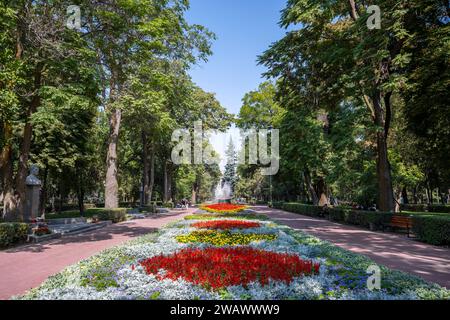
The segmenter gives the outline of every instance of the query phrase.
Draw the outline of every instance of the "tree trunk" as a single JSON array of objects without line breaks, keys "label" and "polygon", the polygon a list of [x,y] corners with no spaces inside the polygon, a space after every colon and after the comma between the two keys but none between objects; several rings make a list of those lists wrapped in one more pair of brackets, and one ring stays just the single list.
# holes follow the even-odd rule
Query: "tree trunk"
[{"label": "tree trunk", "polygon": [[323,177],[320,177],[317,184],[317,193],[316,193],[319,197],[318,205],[321,206],[329,205],[328,197],[327,197],[325,181],[324,181]]},{"label": "tree trunk", "polygon": [[105,208],[109,209],[118,208],[119,206],[119,202],[118,198],[119,188],[117,174],[118,170],[117,147],[118,143],[121,120],[122,114],[120,109],[116,109],[112,111],[110,122],[110,129],[109,142],[106,165],[107,167],[105,187]]},{"label": "tree trunk", "polygon": [[166,160],[164,164],[164,202],[171,202],[172,200],[172,168],[168,160]]},{"label": "tree trunk", "polygon": [[83,173],[81,172],[77,172],[78,182],[77,195],[78,205],[80,213],[80,217],[81,215],[83,217],[85,212],[84,203],[84,199],[85,193],[84,184]]},{"label": "tree trunk", "polygon": [[142,197],[142,205],[147,205],[149,201],[149,169],[150,163],[149,165],[148,145],[146,132],[142,131],[142,146],[143,150],[142,155],[142,164],[143,168],[142,179],[143,192]]},{"label": "tree trunk", "polygon": [[433,197],[432,188],[431,190],[429,179],[428,180],[426,184],[426,188],[427,200],[428,204],[433,204]]},{"label": "tree trunk", "polygon": [[401,202],[402,192],[400,189],[396,194],[394,210],[394,212],[399,213],[397,212],[401,212]]},{"label": "tree trunk", "polygon": [[45,215],[46,210],[46,206],[48,195],[48,166],[46,163],[44,170],[44,174],[43,174],[41,194],[40,207],[40,216]]},{"label": "tree trunk", "polygon": [[[372,97],[374,112],[374,119],[375,123],[379,128],[376,135],[377,137],[377,175],[379,196],[378,205],[381,211],[394,211],[394,200],[390,164],[388,158],[387,140],[390,123],[390,109],[389,98],[384,101],[388,103],[386,106],[386,115],[383,109],[381,99],[381,94],[378,90]],[[384,131],[380,129],[384,127]]]},{"label": "tree trunk", "polygon": [[405,204],[409,204],[409,200],[406,187],[403,187],[402,190],[402,196],[404,203]]},{"label": "tree trunk", "polygon": [[314,205],[318,205],[319,203],[319,199],[315,190],[312,184],[311,177],[308,169],[304,171],[304,176],[305,182],[307,187],[312,201]]},{"label": "tree trunk", "polygon": [[414,186],[413,191],[413,201],[416,205],[418,203],[417,190],[417,186]]},{"label": "tree trunk", "polygon": [[148,201],[151,202],[153,193],[155,177],[155,155],[152,147],[151,151],[150,152],[150,167],[149,178],[148,197]]},{"label": "tree trunk", "polygon": [[192,204],[196,204],[197,202],[197,193],[196,186],[195,182],[192,186],[191,202]]},{"label": "tree trunk", "polygon": [[3,149],[0,155],[0,175],[2,178],[2,182],[3,192],[2,190],[4,209],[2,218],[6,221],[12,221],[17,219],[16,202],[14,195],[13,170],[12,145],[10,140],[12,136],[12,128],[11,124],[5,122],[4,129],[4,137],[6,144]]}]

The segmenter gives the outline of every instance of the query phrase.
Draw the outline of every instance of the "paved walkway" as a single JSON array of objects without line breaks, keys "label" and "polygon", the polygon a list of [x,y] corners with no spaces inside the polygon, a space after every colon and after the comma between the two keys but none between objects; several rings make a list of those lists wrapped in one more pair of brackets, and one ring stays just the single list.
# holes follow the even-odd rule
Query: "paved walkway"
[{"label": "paved walkway", "polygon": [[426,280],[440,284],[440,285],[450,289],[450,249],[442,247],[433,246],[409,239],[405,235],[379,232],[374,232],[350,226],[335,223],[322,219],[313,218],[270,208],[256,205],[253,209],[295,229],[304,231],[312,235],[354,252],[362,254],[372,259],[377,263],[387,266],[393,269],[401,270],[421,277]]},{"label": "paved walkway", "polygon": [[181,219],[185,216],[198,210],[191,207],[188,211],[180,212],[173,211],[169,213],[152,218],[135,220],[117,224],[89,232],[53,240],[37,244],[32,244],[11,249],[0,252],[0,299],[7,299],[14,295],[22,294],[28,290],[39,285],[50,276],[59,272],[67,266],[89,257],[103,250],[117,245],[136,237],[153,232],[170,222]]}]

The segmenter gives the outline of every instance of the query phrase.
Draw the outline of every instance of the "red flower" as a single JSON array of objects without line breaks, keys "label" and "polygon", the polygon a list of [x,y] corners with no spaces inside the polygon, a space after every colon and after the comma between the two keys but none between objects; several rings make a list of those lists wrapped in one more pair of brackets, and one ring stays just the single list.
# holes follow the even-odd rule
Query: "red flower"
[{"label": "red flower", "polygon": [[235,205],[227,203],[219,203],[217,204],[205,205],[200,208],[202,208],[206,210],[210,210],[216,212],[237,212],[245,209],[247,207],[244,205]]},{"label": "red flower", "polygon": [[[241,247],[237,248],[230,248],[184,249],[174,254],[168,256],[160,255],[140,262],[148,274],[155,274],[161,279],[167,278],[175,280],[181,277],[190,282],[215,289],[235,285],[246,285],[253,281],[259,281],[262,285],[266,285],[270,279],[290,283],[293,277],[309,274],[318,273],[319,264],[303,260],[295,254],[283,254],[255,249],[250,247]],[[157,274],[160,269],[167,270],[164,275]]]},{"label": "red flower", "polygon": [[200,222],[192,224],[193,227],[204,229],[220,229],[224,230],[235,229],[235,228],[240,229],[244,229],[260,227],[260,223],[235,220],[212,220],[214,221],[210,221]]}]

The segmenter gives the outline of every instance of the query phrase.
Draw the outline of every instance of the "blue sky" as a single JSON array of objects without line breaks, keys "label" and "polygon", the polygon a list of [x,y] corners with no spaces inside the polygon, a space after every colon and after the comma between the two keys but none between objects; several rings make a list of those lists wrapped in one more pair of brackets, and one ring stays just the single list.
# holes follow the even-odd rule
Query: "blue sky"
[{"label": "blue sky", "polygon": [[217,39],[212,46],[213,54],[207,63],[202,63],[198,66],[194,66],[190,73],[194,82],[206,91],[216,93],[216,96],[223,106],[231,113],[238,113],[241,106],[241,100],[246,92],[256,89],[263,80],[261,75],[265,68],[256,64],[257,56],[261,54],[268,48],[270,44],[282,38],[286,31],[277,25],[280,18],[280,12],[285,6],[286,0],[191,0],[191,7],[187,14],[187,20],[191,23],[200,24],[217,34]]}]

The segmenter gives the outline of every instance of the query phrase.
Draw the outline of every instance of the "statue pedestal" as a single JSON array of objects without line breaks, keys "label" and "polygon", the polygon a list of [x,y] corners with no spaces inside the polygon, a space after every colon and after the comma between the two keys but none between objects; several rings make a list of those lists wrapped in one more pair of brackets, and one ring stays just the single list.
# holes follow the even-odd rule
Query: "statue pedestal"
[{"label": "statue pedestal", "polygon": [[40,186],[38,185],[27,185],[26,196],[25,210],[24,215],[24,219],[25,221],[29,221],[38,217],[39,215],[39,210],[40,190]]},{"label": "statue pedestal", "polygon": [[39,169],[36,165],[32,165],[30,171],[30,175],[26,179],[26,199],[24,207],[24,211],[23,216],[25,221],[29,221],[38,217],[39,215],[40,193],[41,185],[41,181],[36,177],[39,173]]}]

